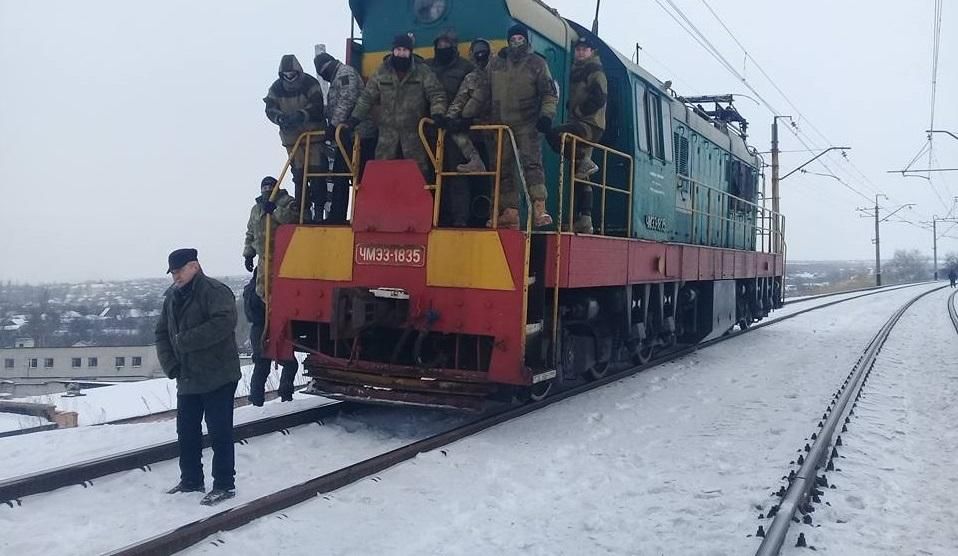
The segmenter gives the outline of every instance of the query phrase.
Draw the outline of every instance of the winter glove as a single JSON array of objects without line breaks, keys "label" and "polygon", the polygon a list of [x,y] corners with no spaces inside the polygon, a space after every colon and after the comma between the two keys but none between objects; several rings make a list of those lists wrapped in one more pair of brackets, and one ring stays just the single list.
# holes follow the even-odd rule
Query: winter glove
[{"label": "winter glove", "polygon": [[285,121],[285,125],[290,127],[295,126],[302,125],[306,121],[306,117],[301,109],[293,112],[286,114]]},{"label": "winter glove", "polygon": [[245,267],[248,272],[253,272],[254,270],[254,257],[252,256],[246,256],[245,259]]},{"label": "winter glove", "polygon": [[541,133],[546,134],[551,130],[552,126],[552,119],[546,116],[541,116],[536,123],[536,129]]},{"label": "winter glove", "polygon": [[342,124],[348,129],[353,129],[359,125],[361,121],[360,119],[353,116],[351,116]]},{"label": "winter glove", "polygon": [[286,125],[286,114],[285,114],[281,112],[275,116],[275,121],[278,126],[283,127]]},{"label": "winter glove", "polygon": [[449,120],[445,115],[441,114],[435,114],[431,116],[437,128],[444,129],[449,129],[450,124]]},{"label": "winter glove", "polygon": [[276,207],[276,203],[268,200],[263,202],[263,209],[266,214],[271,214],[275,211]]}]

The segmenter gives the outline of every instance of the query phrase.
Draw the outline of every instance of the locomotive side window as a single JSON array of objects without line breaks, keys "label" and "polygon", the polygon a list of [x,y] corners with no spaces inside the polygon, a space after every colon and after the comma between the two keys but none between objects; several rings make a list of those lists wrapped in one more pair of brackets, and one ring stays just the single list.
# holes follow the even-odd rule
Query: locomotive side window
[{"label": "locomotive side window", "polygon": [[664,159],[664,145],[662,123],[662,104],[659,97],[650,90],[646,90],[645,109],[645,115],[647,124],[646,129],[646,134],[649,147],[649,153],[655,157],[660,159]]},{"label": "locomotive side window", "polygon": [[638,81],[635,85],[635,123],[636,143],[639,149],[643,152],[649,152],[649,143],[647,135],[647,122],[645,102],[646,94],[645,86]]},{"label": "locomotive side window", "polygon": [[671,129],[671,103],[668,98],[662,97],[661,100],[661,109],[662,125],[663,129],[662,134],[663,158],[667,161],[673,161],[673,151],[671,142],[667,140]]}]

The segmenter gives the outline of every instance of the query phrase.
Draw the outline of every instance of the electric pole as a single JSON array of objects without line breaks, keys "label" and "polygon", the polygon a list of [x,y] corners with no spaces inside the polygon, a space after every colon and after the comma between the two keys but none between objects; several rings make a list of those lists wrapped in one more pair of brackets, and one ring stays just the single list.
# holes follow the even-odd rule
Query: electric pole
[{"label": "electric pole", "polygon": [[773,214],[772,223],[772,238],[773,252],[778,253],[781,251],[779,236],[779,221],[778,216],[780,213],[780,177],[779,179],[780,168],[779,153],[780,155],[778,132],[778,120],[781,118],[790,118],[790,116],[777,116],[773,116],[773,121],[771,131],[771,139],[772,203],[772,210]]},{"label": "electric pole", "polygon": [[[939,272],[937,250],[937,241],[938,237],[937,230],[937,222],[947,222],[958,223],[958,219],[948,217],[944,218],[940,218],[936,216],[933,216],[932,222],[933,240],[933,253],[934,275],[934,280],[939,280]],[[956,202],[958,202],[958,197],[956,197]],[[923,223],[927,225],[927,222]]]},{"label": "electric pole", "polygon": [[882,197],[888,199],[886,195],[879,193],[875,195],[875,204],[873,208],[857,208],[858,211],[864,213],[863,217],[873,217],[875,224],[875,236],[873,241],[875,245],[875,270],[876,286],[882,286],[881,258],[880,241],[880,224],[885,221],[898,212],[904,209],[913,207],[916,203],[907,203],[899,207],[882,218],[880,216],[880,211],[879,198]]},{"label": "electric pole", "polygon": [[879,208],[879,203],[878,199],[880,194],[876,194],[875,206],[874,207],[875,231],[875,237],[874,241],[875,245],[875,252],[876,262],[875,266],[876,286],[882,286],[881,273],[880,242],[880,231]]}]

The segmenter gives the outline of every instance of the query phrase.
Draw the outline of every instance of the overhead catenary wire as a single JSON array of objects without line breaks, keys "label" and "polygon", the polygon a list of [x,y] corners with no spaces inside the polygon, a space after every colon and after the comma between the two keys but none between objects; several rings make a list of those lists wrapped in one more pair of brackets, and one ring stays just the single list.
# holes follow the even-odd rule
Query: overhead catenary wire
[{"label": "overhead catenary wire", "polygon": [[[746,60],[750,60],[755,67],[794,112],[798,117],[800,122],[806,124],[825,143],[829,145],[833,144],[797,106],[787,94],[752,55],[731,29],[707,0],[700,0],[701,2],[746,56]],[[842,173],[863,185],[874,193],[878,193],[880,189],[857,165],[853,160],[843,154],[839,167]],[[789,130],[806,148],[809,144],[799,136],[804,134],[809,141],[815,142],[813,138],[804,133],[801,127]],[[836,173],[823,161],[819,161],[821,165]],[[675,9],[679,9],[674,3],[670,2]],[[829,153],[828,157],[834,159],[834,155]],[[847,169],[841,162],[848,164]],[[856,188],[856,193],[863,196]],[[855,170],[853,174],[848,168]],[[736,76],[745,79],[740,74]]]},{"label": "overhead catenary wire", "polygon": [[[669,10],[661,0],[656,0],[657,4],[687,33],[729,72],[752,92],[758,99],[773,115],[780,116],[781,112],[760,92],[756,89],[742,73],[737,70],[734,66],[695,24],[673,0],[664,0],[673,9]],[[800,132],[792,127],[786,127],[806,149],[815,150],[810,143]],[[861,198],[871,201],[871,197],[843,180],[842,185]],[[832,174],[836,172],[823,160],[815,161]],[[723,27],[730,31],[722,21]],[[740,46],[739,40],[735,39]]]}]

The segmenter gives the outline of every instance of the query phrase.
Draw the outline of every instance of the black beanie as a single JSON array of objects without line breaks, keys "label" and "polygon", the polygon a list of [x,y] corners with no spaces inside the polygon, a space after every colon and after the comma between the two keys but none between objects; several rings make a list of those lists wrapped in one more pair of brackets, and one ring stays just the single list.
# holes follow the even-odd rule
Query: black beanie
[{"label": "black beanie", "polygon": [[317,74],[321,73],[324,66],[328,63],[334,60],[333,56],[325,52],[319,54],[314,57],[314,66],[316,70]]},{"label": "black beanie", "polygon": [[405,33],[394,36],[392,44],[392,48],[405,48],[411,50],[413,49],[414,45],[412,37]]},{"label": "black beanie", "polygon": [[529,31],[528,27],[520,23],[517,23],[509,28],[506,39],[508,39],[516,35],[522,35],[528,42],[529,38]]},{"label": "black beanie", "polygon": [[265,176],[261,181],[261,188],[267,186],[271,187],[275,186],[277,182],[276,178],[275,178],[271,176]]}]

